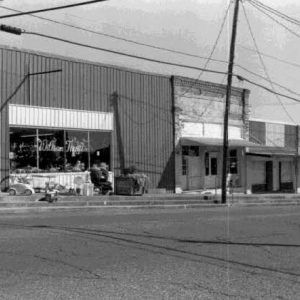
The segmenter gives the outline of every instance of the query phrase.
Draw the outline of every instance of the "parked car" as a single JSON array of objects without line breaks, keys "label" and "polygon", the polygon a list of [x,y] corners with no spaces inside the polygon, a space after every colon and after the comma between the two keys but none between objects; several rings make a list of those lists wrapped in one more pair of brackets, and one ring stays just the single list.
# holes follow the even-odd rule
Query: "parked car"
[{"label": "parked car", "polygon": [[31,195],[35,193],[34,189],[31,186],[31,185],[23,183],[15,183],[10,186],[8,191],[9,193],[9,195]]}]

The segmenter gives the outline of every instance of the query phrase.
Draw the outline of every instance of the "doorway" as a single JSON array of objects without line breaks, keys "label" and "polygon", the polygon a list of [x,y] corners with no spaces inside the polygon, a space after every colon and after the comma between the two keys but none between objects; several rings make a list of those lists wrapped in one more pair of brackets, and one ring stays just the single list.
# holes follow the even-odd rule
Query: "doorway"
[{"label": "doorway", "polygon": [[205,188],[214,188],[218,187],[218,158],[217,153],[210,152],[206,152],[205,155]]},{"label": "doorway", "polygon": [[201,187],[201,160],[199,156],[189,156],[188,158],[187,165],[188,163],[187,181],[188,189],[191,190],[200,189]]},{"label": "doorway", "polygon": [[273,189],[273,161],[266,161],[265,170],[266,168],[266,191],[272,191]]}]

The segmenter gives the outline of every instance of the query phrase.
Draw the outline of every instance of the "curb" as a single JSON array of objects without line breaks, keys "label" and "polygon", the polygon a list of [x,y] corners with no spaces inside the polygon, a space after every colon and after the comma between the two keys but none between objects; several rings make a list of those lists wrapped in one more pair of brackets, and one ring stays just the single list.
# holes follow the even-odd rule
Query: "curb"
[{"label": "curb", "polygon": [[55,211],[59,210],[66,211],[80,211],[85,210],[83,211],[91,210],[95,211],[96,209],[99,210],[103,209],[107,210],[114,209],[112,210],[118,209],[122,210],[126,209],[126,210],[149,209],[184,209],[207,208],[224,207],[227,205],[221,204],[180,204],[168,205],[154,204],[152,205],[121,205],[113,206],[115,205],[101,206],[86,205],[84,206],[49,206],[27,207],[16,207],[12,208],[10,207],[6,207],[0,208],[0,214],[7,213],[13,213],[34,212],[38,212]]},{"label": "curb", "polygon": [[45,212],[62,210],[60,211],[69,211],[108,210],[127,210],[150,209],[190,209],[211,208],[242,207],[265,206],[296,206],[300,205],[300,201],[296,202],[278,202],[248,203],[230,203],[226,204],[218,203],[210,203],[188,204],[190,203],[182,204],[161,204],[139,205],[90,205],[87,203],[84,205],[62,206],[53,206],[47,203],[47,205],[43,206],[30,206],[8,207],[0,207],[0,214],[11,213]]}]

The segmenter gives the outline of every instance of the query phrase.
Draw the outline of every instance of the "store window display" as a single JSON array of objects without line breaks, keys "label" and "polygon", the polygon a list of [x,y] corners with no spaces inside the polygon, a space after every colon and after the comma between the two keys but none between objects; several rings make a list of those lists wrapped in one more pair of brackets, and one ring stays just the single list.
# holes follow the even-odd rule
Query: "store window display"
[{"label": "store window display", "polygon": [[66,167],[66,171],[85,171],[89,166],[88,155],[89,149],[88,136],[88,132],[72,131],[66,131],[65,141]]},{"label": "store window display", "polygon": [[106,163],[110,168],[111,152],[111,132],[86,131],[55,129],[31,128],[24,128],[10,127],[10,169],[11,173],[15,173],[64,172],[83,172],[90,169],[93,164]]},{"label": "store window display", "polygon": [[19,171],[20,172],[31,171],[37,169],[37,140],[36,129],[12,128],[10,130],[10,151],[9,155],[10,159],[10,167],[11,171],[15,172]]},{"label": "store window display", "polygon": [[39,169],[44,170],[50,172],[59,172],[64,170],[64,130],[54,130],[38,129],[38,145]]}]

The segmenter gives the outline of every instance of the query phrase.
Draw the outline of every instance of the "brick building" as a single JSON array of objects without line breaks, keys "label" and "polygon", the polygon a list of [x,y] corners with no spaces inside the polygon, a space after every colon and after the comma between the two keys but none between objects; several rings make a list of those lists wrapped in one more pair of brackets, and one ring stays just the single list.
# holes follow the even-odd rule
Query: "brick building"
[{"label": "brick building", "polygon": [[[181,77],[174,77],[175,113],[175,139],[176,149],[175,153],[176,185],[176,191],[199,189],[217,189],[221,187],[222,162],[223,130],[224,108],[226,90],[226,86],[209,82],[199,81]],[[254,145],[248,141],[249,131],[249,90],[234,87],[232,90],[228,132],[229,140],[229,171],[236,176],[236,184],[241,190],[246,186],[245,156],[245,147]]]}]

